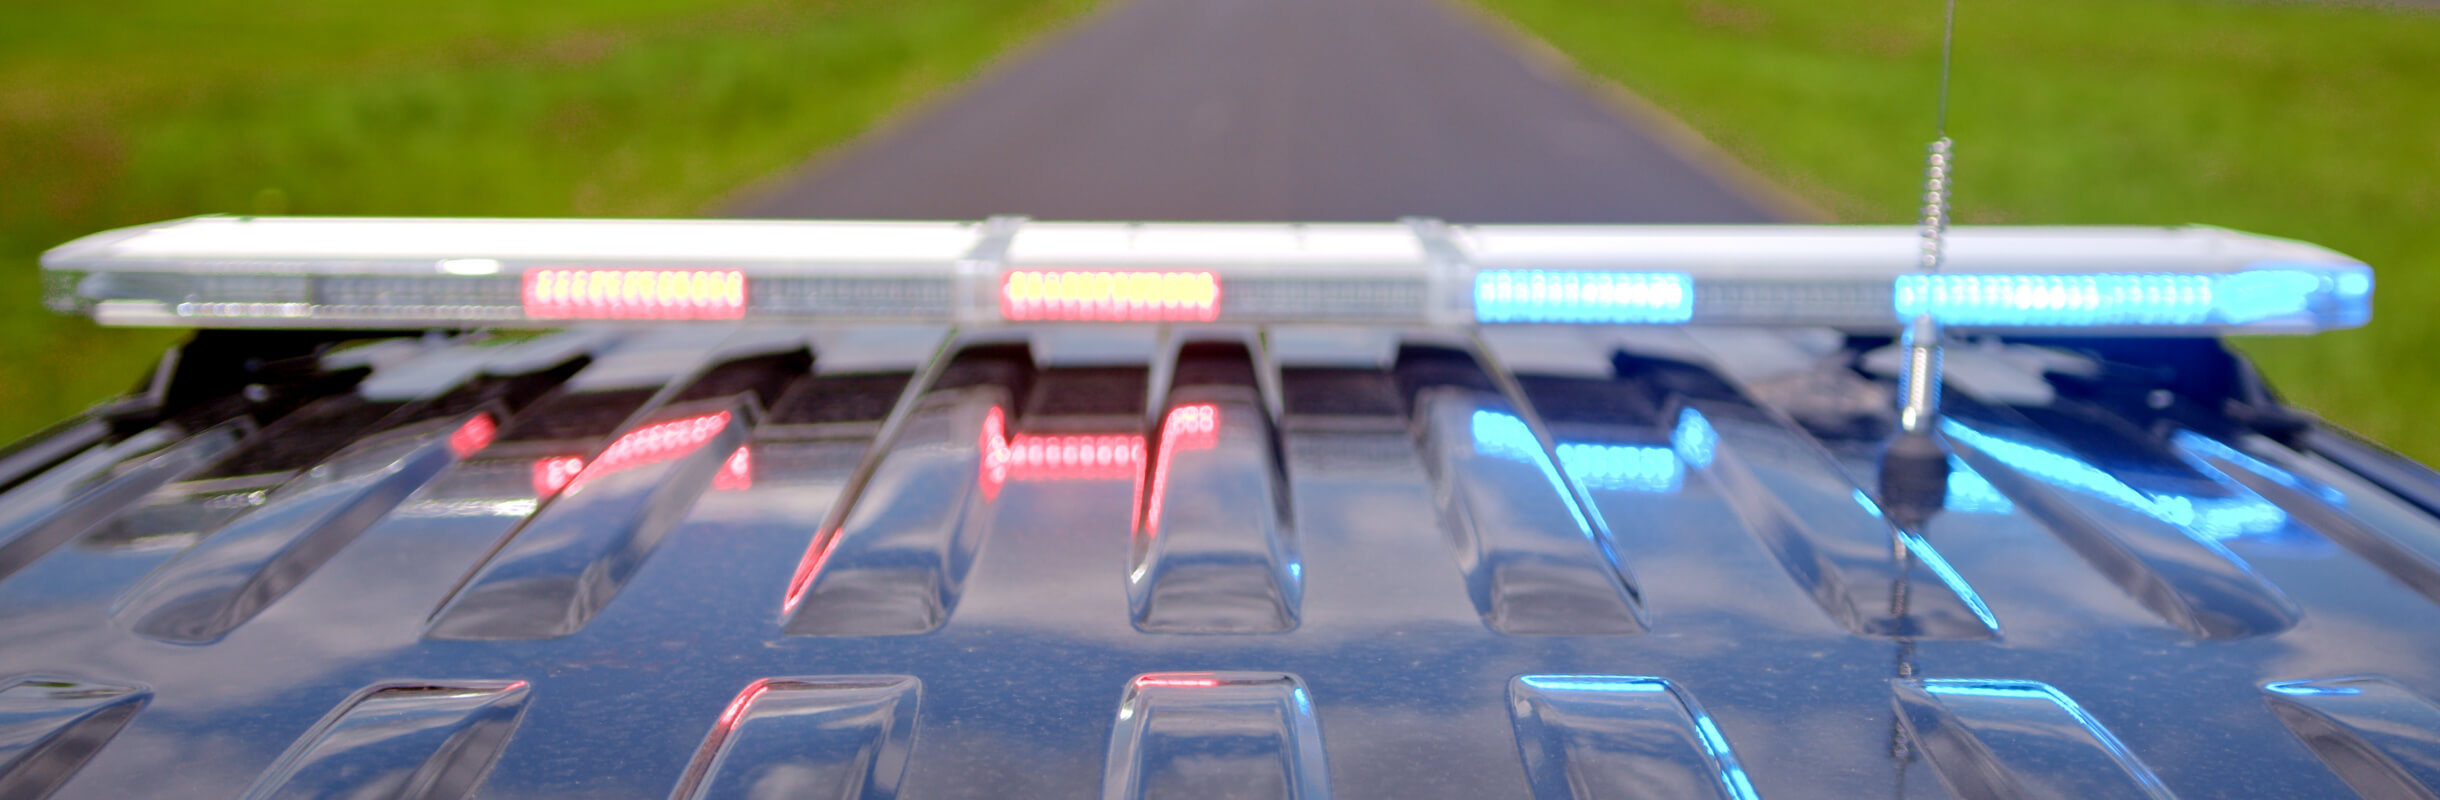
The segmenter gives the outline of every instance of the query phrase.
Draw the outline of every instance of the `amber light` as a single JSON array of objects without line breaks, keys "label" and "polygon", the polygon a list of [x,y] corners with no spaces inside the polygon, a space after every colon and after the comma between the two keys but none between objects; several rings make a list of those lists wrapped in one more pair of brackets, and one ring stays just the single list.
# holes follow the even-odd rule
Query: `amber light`
[{"label": "amber light", "polygon": [[625,269],[552,269],[527,270],[523,280],[523,309],[528,317],[555,319],[735,319],[745,315],[746,278],[740,270]]},{"label": "amber light", "polygon": [[1002,289],[1002,313],[1009,320],[1119,321],[1207,321],[1216,319],[1221,288],[1216,274],[1206,271],[1065,271],[1019,270],[1005,274]]}]

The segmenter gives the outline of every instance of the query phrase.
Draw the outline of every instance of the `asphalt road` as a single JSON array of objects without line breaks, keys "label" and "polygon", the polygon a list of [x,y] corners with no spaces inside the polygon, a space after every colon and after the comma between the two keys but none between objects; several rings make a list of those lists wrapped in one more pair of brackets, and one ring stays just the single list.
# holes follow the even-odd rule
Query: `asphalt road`
[{"label": "asphalt road", "polygon": [[1109,0],[1116,5],[1050,38],[915,114],[750,195],[729,212],[757,217],[972,218],[1007,212],[1045,219],[1373,220],[1423,214],[1458,222],[1755,222],[1776,218],[1763,203],[1680,155],[1562,74],[1535,69],[1490,30],[1439,0]]}]

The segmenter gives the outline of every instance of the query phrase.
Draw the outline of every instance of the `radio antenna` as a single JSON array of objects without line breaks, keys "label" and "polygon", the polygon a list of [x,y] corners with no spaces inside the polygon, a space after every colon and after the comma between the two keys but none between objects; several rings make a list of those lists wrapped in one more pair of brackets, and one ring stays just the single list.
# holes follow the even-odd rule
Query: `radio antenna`
[{"label": "radio antenna", "polygon": [[[1883,505],[1902,529],[1918,529],[1944,504],[1949,466],[1947,448],[1939,435],[1944,331],[1929,309],[1909,321],[1900,342],[1904,361],[1899,384],[1899,432],[1884,455],[1880,478]],[[1927,274],[1940,272],[1944,265],[1953,165],[1952,143],[1946,132],[1956,1],[1947,0],[1943,32],[1935,140],[1928,147],[1921,200],[1919,271]]]}]

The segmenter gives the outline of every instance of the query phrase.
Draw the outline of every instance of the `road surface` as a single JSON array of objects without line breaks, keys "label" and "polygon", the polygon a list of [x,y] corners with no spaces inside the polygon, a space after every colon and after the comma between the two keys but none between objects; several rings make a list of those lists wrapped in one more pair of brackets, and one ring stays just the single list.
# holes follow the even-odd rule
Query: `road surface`
[{"label": "road surface", "polygon": [[1775,220],[1770,207],[1675,152],[1560,72],[1534,69],[1494,33],[1440,0],[1109,0],[1115,4],[902,120],[754,193],[727,211],[754,217],[972,218],[1005,213],[1049,219],[1372,220],[1424,214],[1458,222],[1750,222]]}]

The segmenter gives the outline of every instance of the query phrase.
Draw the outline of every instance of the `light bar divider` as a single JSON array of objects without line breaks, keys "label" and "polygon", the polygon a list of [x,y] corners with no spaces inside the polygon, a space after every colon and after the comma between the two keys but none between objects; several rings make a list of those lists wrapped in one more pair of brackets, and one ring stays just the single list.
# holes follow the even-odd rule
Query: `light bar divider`
[{"label": "light bar divider", "polygon": [[1000,284],[1013,240],[1029,218],[1019,215],[998,215],[984,219],[979,235],[970,250],[955,265],[952,292],[956,305],[954,315],[958,326],[969,327],[999,322],[1001,317]]},{"label": "light bar divider", "polygon": [[1440,326],[1472,325],[1476,322],[1472,305],[1472,266],[1466,255],[1449,237],[1449,226],[1443,221],[1432,217],[1410,216],[1401,220],[1415,236],[1419,247],[1425,255],[1426,284],[1424,317],[1429,324]]}]

